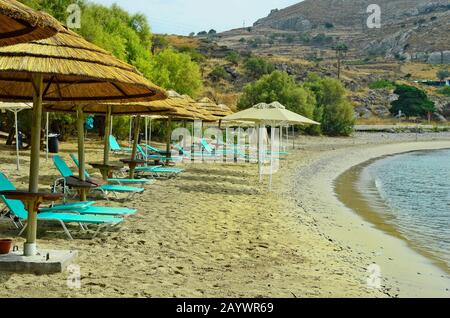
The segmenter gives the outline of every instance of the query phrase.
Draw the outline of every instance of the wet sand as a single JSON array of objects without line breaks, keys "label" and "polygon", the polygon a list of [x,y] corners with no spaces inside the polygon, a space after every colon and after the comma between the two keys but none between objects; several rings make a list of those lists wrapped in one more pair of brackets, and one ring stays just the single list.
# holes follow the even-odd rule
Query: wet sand
[{"label": "wet sand", "polygon": [[[67,273],[48,276],[41,276],[0,273],[0,297],[291,297],[339,297],[450,296],[443,286],[449,281],[427,259],[408,248],[404,242],[377,230],[339,202],[334,192],[334,180],[348,168],[385,152],[428,146],[409,142],[411,136],[397,137],[359,135],[355,138],[318,138],[302,137],[297,140],[298,149],[290,150],[291,155],[281,163],[281,171],[274,176],[274,192],[267,193],[267,180],[259,185],[256,166],[250,164],[186,165],[187,172],[175,179],[158,181],[147,188],[146,192],[124,205],[138,209],[138,214],[128,218],[120,228],[91,239],[74,226],[69,227],[76,240],[67,241],[59,225],[39,224],[38,243],[41,248],[77,249],[80,255],[77,262],[81,270],[81,289],[72,290],[67,287]],[[23,169],[19,172],[15,171],[14,152],[0,145],[2,172],[6,173],[18,188],[25,189],[28,181],[28,152],[23,152]],[[374,262],[380,263],[384,281],[380,290],[367,287],[367,267]],[[41,167],[41,188],[45,191],[58,175],[52,164],[43,157]],[[103,154],[98,141],[88,141],[87,146],[88,162],[99,160]],[[7,222],[0,222],[0,237],[13,237],[19,246],[23,241]],[[63,156],[69,163],[68,152],[76,152],[74,142],[62,144]],[[100,201],[100,205],[121,206],[125,203]],[[450,139],[448,135],[430,135],[431,139]],[[395,259],[389,266],[391,254]]]}]

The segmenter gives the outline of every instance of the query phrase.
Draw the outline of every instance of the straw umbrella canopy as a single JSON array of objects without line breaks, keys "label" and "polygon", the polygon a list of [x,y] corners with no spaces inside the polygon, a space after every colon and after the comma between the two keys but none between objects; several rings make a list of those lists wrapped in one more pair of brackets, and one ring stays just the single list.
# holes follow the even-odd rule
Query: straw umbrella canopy
[{"label": "straw umbrella canopy", "polygon": [[19,2],[14,0],[0,0],[0,47],[3,46],[27,42],[34,40],[44,39],[52,36],[63,29],[62,25],[57,20],[45,13],[35,11]]},{"label": "straw umbrella canopy", "polygon": [[170,153],[171,135],[171,128],[172,121],[200,120],[205,121],[210,121],[212,118],[201,109],[197,107],[193,101],[195,102],[190,96],[186,95],[181,95],[174,91],[168,91],[169,98],[165,100],[152,102],[149,104],[156,105],[169,105],[175,108],[175,111],[169,112],[164,119],[167,119],[166,153]]},{"label": "straw umbrella canopy", "polygon": [[197,102],[196,105],[200,108],[201,108],[207,113],[215,119],[215,121],[219,121],[224,117],[231,115],[233,112],[229,107],[223,104],[217,105],[219,104],[217,104],[207,97],[205,97]]},{"label": "straw umbrella canopy", "polygon": [[0,102],[0,110],[6,110],[10,111],[14,113],[15,125],[16,147],[16,161],[17,169],[19,172],[20,168],[19,145],[19,140],[18,119],[18,113],[23,110],[30,109],[32,108],[32,105],[25,103],[6,103]]},{"label": "straw umbrella canopy", "polygon": [[321,124],[310,119],[286,109],[284,106],[277,102],[270,104],[261,103],[250,108],[242,111],[222,118],[223,121],[249,121],[260,124],[273,124],[278,125],[282,124],[309,125],[319,125]]},{"label": "straw umbrella canopy", "polygon": [[[167,98],[164,91],[141,76],[135,68],[115,58],[109,53],[88,42],[74,32],[65,29],[53,37],[43,40],[9,46],[0,48],[0,100],[7,101],[28,101],[33,100],[33,110],[29,193],[38,193],[39,175],[39,166],[40,136],[43,102],[78,103],[77,115],[79,119],[77,124],[79,131],[83,124],[81,119],[83,115],[82,103],[97,101],[123,102],[128,101],[149,101]],[[36,213],[29,212],[27,243],[25,245],[25,256],[31,256],[36,254]],[[79,158],[84,156],[83,140],[79,140]],[[80,173],[80,178],[84,181],[84,173]]]}]

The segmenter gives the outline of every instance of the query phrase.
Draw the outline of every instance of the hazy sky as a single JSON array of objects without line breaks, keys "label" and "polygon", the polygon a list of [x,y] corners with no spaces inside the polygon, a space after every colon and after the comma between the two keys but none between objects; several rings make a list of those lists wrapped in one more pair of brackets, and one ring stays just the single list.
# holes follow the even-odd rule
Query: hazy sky
[{"label": "hazy sky", "polygon": [[267,16],[271,9],[278,8],[283,8],[296,3],[301,2],[301,0],[91,0],[94,2],[109,5],[116,3],[125,9],[131,12],[142,12],[147,16],[151,24],[153,32],[158,33],[169,33],[186,35],[192,32],[207,31],[212,28],[218,31],[225,31],[234,28],[242,27],[245,20],[246,26],[252,25],[257,19]]}]

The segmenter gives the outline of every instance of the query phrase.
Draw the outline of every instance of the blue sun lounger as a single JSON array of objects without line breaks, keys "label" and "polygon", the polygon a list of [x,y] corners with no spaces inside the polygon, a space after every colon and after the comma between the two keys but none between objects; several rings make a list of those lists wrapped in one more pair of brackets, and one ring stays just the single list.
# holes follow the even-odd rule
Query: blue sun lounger
[{"label": "blue sun lounger", "polygon": [[[133,196],[140,193],[144,192],[143,188],[130,187],[118,185],[101,185],[92,189],[99,191],[104,195],[105,199],[109,200],[108,192],[112,192],[117,195],[117,193],[125,193],[129,194],[129,200]],[[57,185],[61,180],[63,183],[63,191],[65,194],[67,190],[70,190],[66,182],[68,178],[73,178],[77,179],[77,178],[70,169],[61,157],[57,155],[53,156],[53,161],[55,166],[60,173],[62,177],[62,179],[55,180],[54,189],[58,188]]]},{"label": "blue sun lounger", "polygon": [[[82,230],[86,231],[86,225],[97,225],[98,227],[94,235],[94,237],[98,234],[101,229],[105,227],[113,227],[123,222],[123,218],[111,216],[91,215],[86,215],[82,214],[78,211],[65,210],[65,212],[56,212],[41,210],[38,216],[38,221],[47,221],[59,223],[68,237],[72,240],[73,238],[68,229],[65,223],[74,223],[79,224]],[[9,218],[13,221],[16,226],[15,217],[19,220],[20,224],[28,219],[28,213],[22,201],[16,200],[12,200],[0,195],[0,200],[3,201],[8,209]],[[16,190],[13,184],[8,180],[4,174],[0,173],[0,191],[12,191]],[[26,224],[22,229],[19,235],[23,233],[27,226]]]},{"label": "blue sun lounger", "polygon": [[[120,185],[125,184],[133,184],[148,185],[153,183],[154,181],[153,180],[145,179],[137,179],[117,178],[110,178],[106,181],[111,184],[116,183]],[[79,167],[79,163],[78,159],[74,154],[70,154],[70,156],[73,161],[76,165],[78,167]],[[88,172],[86,170],[85,173],[86,178],[90,179],[91,178]]]},{"label": "blue sun lounger", "polygon": [[131,153],[133,149],[129,148],[121,147],[116,138],[112,135],[110,135],[109,138],[110,150],[115,153]]},{"label": "blue sun lounger", "polygon": [[137,149],[140,156],[145,160],[158,160],[163,162],[168,161],[173,162],[178,161],[182,161],[184,157],[177,156],[169,157],[165,156],[166,153],[167,152],[156,148],[149,145],[145,145],[145,147],[151,152],[147,154],[143,148],[141,147],[143,146],[138,145]]}]

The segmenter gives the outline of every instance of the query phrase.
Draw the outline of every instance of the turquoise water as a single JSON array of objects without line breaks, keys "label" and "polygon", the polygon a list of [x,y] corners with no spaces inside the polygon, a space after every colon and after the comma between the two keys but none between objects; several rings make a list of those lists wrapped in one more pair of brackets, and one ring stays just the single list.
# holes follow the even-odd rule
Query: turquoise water
[{"label": "turquoise water", "polygon": [[363,172],[362,180],[366,180],[366,185],[371,186],[372,190],[365,193],[377,194],[383,203],[384,209],[376,208],[377,212],[385,214],[385,220],[393,225],[405,238],[447,264],[450,269],[450,150],[439,150],[437,151],[426,151],[403,154],[385,158],[375,162],[367,167]]}]

